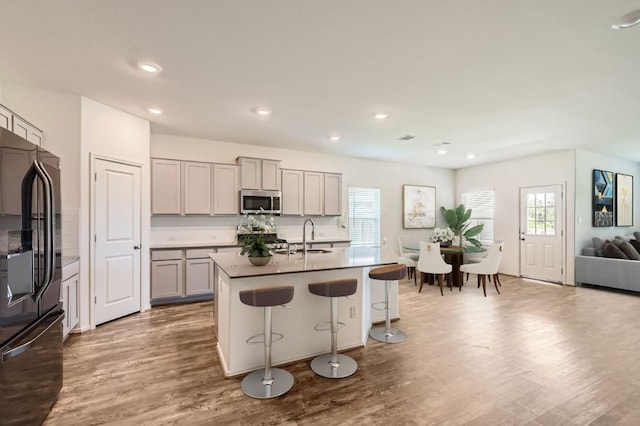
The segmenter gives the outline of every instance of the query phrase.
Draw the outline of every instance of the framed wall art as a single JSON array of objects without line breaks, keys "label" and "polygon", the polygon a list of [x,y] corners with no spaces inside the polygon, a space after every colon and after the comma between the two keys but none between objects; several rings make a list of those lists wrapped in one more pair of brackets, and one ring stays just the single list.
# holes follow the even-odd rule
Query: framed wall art
[{"label": "framed wall art", "polygon": [[434,228],[436,223],[436,187],[426,186],[403,185],[403,228]]},{"label": "framed wall art", "polygon": [[593,169],[593,227],[609,227],[614,225],[614,173],[612,172],[597,169]]},{"label": "framed wall art", "polygon": [[633,226],[633,176],[619,173],[616,173],[616,183],[615,187],[616,195],[616,226]]}]

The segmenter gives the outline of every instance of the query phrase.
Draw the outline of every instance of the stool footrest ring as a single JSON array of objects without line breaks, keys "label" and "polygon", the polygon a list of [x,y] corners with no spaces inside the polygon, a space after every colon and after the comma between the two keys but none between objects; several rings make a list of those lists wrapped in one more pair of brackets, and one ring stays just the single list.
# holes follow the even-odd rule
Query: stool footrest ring
[{"label": "stool footrest ring", "polygon": [[[314,326],[314,330],[317,331],[329,331],[331,328],[331,322],[324,322],[318,324]],[[345,326],[345,322],[337,322],[337,331]]]},{"label": "stool footrest ring", "polygon": [[[246,339],[246,343],[249,344],[255,344],[264,343],[264,333],[260,333],[260,334],[253,335]],[[272,336],[271,343],[276,342],[280,340],[285,336],[281,333],[272,332]],[[258,338],[263,337],[260,339]]]}]

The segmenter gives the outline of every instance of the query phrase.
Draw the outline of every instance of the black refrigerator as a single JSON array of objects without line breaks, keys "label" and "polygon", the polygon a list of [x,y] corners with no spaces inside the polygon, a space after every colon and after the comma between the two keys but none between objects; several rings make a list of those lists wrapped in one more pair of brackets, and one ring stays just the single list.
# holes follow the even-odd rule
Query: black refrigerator
[{"label": "black refrigerator", "polygon": [[60,300],[61,275],[60,190],[60,178],[59,157],[0,127],[0,425],[38,425],[43,423],[56,400],[62,385],[62,322],[64,314]]}]

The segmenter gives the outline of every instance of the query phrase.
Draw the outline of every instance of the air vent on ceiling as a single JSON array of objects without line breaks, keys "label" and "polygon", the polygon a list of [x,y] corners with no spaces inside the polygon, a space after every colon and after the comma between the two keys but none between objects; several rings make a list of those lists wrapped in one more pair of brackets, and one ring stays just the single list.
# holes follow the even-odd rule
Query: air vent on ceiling
[{"label": "air vent on ceiling", "polygon": [[407,134],[407,135],[402,136],[398,138],[398,140],[403,141],[407,141],[411,140],[415,138],[415,136]]}]

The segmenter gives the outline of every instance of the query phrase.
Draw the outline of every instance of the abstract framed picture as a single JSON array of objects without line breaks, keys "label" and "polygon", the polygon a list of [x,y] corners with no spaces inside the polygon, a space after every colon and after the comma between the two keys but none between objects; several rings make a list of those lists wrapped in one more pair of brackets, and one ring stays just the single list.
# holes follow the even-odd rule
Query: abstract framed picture
[{"label": "abstract framed picture", "polygon": [[616,183],[615,187],[616,191],[616,226],[633,226],[633,176],[619,173],[616,173]]},{"label": "abstract framed picture", "polygon": [[426,186],[403,185],[403,228],[434,228],[436,221],[436,208],[435,204],[436,200],[436,187]]},{"label": "abstract framed picture", "polygon": [[612,172],[597,169],[593,169],[593,227],[607,227],[614,226],[614,173]]}]

